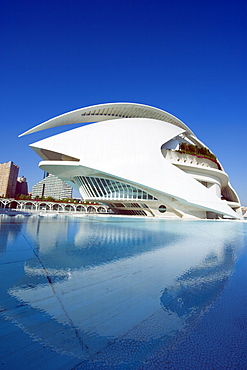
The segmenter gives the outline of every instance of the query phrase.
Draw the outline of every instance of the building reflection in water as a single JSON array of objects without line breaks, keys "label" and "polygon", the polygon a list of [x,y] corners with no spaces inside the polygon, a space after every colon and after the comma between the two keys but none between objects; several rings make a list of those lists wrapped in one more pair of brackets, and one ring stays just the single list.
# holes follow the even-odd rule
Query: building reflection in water
[{"label": "building reflection in water", "polygon": [[210,306],[217,298],[221,293],[231,274],[236,260],[234,250],[231,246],[224,248],[220,257],[213,253],[208,255],[201,263],[190,269],[180,276],[175,279],[173,284],[165,288],[161,298],[161,302],[164,309],[168,312],[175,313],[182,319],[187,322],[196,315],[200,314]]},{"label": "building reflection in water", "polygon": [[[54,350],[86,360],[97,352],[109,359],[114,352],[119,353],[117,361],[130,361],[130,346],[137,360],[141,360],[152,353],[157,346],[166,345],[217,300],[234,269],[236,257],[242,244],[242,237],[238,230],[242,224],[223,222],[203,222],[149,221],[106,218],[91,220],[89,218],[72,220],[65,217],[51,219],[45,218],[29,218],[26,228],[27,237],[31,238],[39,256],[26,261],[24,265],[25,274],[20,285],[11,286],[8,291],[11,296],[18,301],[28,305],[36,314],[32,315],[26,312],[23,317],[19,315],[18,319],[29,335],[51,346]],[[43,276],[43,280],[37,280],[37,276]]]},{"label": "building reflection in water", "polygon": [[0,215],[0,256],[5,254],[6,252],[7,244],[13,243],[16,239],[20,233],[21,229],[17,226],[16,225],[12,217],[7,216],[3,215]]}]

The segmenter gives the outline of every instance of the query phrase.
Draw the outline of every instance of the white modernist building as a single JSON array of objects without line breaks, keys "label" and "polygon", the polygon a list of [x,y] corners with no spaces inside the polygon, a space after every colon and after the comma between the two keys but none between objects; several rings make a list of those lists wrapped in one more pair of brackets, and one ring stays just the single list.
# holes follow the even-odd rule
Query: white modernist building
[{"label": "white modernist building", "polygon": [[130,103],[112,103],[92,106],[72,111],[49,120],[27,131],[20,136],[59,126],[78,123],[85,125],[47,138],[30,145],[33,150],[44,160],[38,165],[41,169],[54,175],[71,185],[79,191],[84,200],[104,203],[110,207],[116,214],[171,218],[241,218],[240,202],[237,194],[230,184],[228,176],[217,158],[212,155],[208,149],[182,121],[165,111],[149,106]]}]

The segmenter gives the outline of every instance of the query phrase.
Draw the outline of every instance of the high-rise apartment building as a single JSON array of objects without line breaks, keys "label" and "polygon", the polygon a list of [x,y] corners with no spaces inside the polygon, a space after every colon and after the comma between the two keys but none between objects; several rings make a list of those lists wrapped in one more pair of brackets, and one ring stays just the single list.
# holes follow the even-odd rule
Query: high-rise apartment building
[{"label": "high-rise apartment building", "polygon": [[28,185],[25,177],[23,176],[21,176],[17,178],[16,193],[15,191],[16,195],[28,195]]},{"label": "high-rise apartment building", "polygon": [[10,198],[15,197],[16,188],[17,182],[17,178],[19,170],[19,167],[16,165],[11,161],[8,162],[0,164],[0,196]]},{"label": "high-rise apartment building", "polygon": [[59,200],[62,199],[67,198],[71,198],[72,196],[72,187],[60,179],[55,176],[51,174],[47,174],[49,175],[32,187],[32,198],[39,197],[52,197]]}]

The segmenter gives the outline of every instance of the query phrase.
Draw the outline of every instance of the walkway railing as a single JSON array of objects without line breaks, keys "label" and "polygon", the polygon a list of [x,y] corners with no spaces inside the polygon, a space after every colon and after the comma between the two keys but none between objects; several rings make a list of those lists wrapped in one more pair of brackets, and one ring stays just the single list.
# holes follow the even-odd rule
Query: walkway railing
[{"label": "walkway railing", "polygon": [[64,213],[110,213],[111,211],[107,206],[99,204],[86,204],[82,203],[62,202],[58,202],[31,200],[18,200],[11,198],[5,199],[7,198],[0,198],[0,210],[12,210],[35,213],[36,212],[41,212]]}]

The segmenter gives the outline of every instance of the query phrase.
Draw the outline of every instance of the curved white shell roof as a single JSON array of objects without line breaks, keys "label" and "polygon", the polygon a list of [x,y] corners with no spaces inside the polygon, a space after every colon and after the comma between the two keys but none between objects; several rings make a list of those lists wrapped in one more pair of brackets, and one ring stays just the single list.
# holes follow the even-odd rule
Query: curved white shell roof
[{"label": "curved white shell roof", "polygon": [[64,114],[60,115],[42,123],[19,135],[19,137],[22,136],[43,130],[70,124],[89,123],[124,118],[150,118],[170,123],[183,129],[188,133],[194,136],[193,132],[180,120],[174,116],[160,109],[146,105],[134,103],[109,103],[105,104],[100,104],[74,110]]}]

